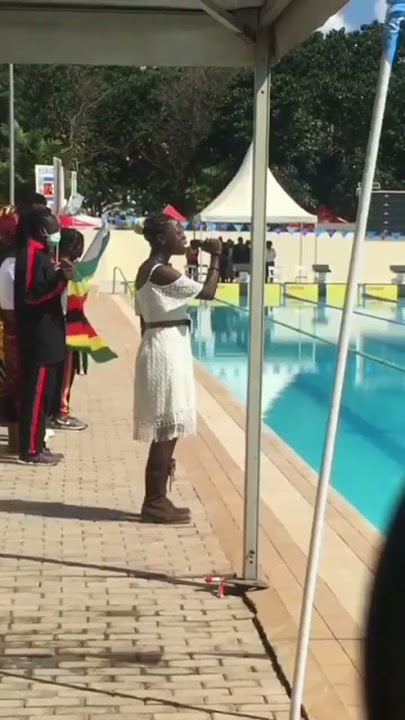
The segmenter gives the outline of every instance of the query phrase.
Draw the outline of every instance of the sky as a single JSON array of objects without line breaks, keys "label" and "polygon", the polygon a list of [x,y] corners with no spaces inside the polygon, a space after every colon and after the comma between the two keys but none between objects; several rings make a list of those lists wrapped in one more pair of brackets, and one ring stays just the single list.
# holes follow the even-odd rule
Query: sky
[{"label": "sky", "polygon": [[376,19],[381,21],[385,18],[386,4],[386,0],[350,0],[343,10],[343,11],[332,17],[325,25],[322,29],[326,32],[332,29],[338,29],[345,27],[349,30],[357,28],[361,25],[369,23]]}]

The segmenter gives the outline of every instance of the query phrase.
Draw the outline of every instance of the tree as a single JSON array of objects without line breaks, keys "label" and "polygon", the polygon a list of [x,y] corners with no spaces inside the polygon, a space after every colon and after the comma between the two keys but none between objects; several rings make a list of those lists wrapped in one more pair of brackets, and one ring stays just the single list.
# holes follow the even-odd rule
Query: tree
[{"label": "tree", "polygon": [[46,65],[47,66],[21,66],[16,74],[16,93],[18,93],[18,114],[26,122],[30,121],[30,128],[50,140],[60,142],[62,159],[67,171],[73,168],[83,161],[87,161],[90,153],[89,143],[92,125],[99,105],[111,90],[106,82],[104,68],[95,67]]},{"label": "tree", "polygon": [[[250,70],[232,71],[214,69],[36,66],[18,66],[15,73],[16,115],[18,123],[17,174],[19,180],[32,178],[34,163],[50,163],[55,152],[62,157],[65,167],[79,169],[79,186],[89,208],[98,213],[110,205],[132,202],[140,213],[157,209],[170,202],[189,215],[202,208],[225,187],[237,170],[251,141],[253,124],[253,76]],[[310,210],[322,203],[352,220],[356,210],[356,187],[361,178],[374,98],[381,47],[382,26],[376,23],[355,32],[316,33],[282,60],[272,71],[270,154],[271,166],[277,178],[299,203]],[[399,63],[394,67],[381,146],[377,177],[384,187],[399,188],[405,184],[405,65]],[[5,125],[0,132],[0,195],[4,199],[8,192],[8,150],[7,129]],[[8,73],[4,65],[0,70],[0,118],[7,118]]]}]

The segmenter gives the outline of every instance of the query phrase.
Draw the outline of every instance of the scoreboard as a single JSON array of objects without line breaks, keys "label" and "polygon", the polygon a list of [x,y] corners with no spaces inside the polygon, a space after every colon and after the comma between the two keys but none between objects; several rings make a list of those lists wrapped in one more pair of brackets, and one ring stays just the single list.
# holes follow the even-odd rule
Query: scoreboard
[{"label": "scoreboard", "polygon": [[391,235],[395,233],[401,233],[405,235],[405,191],[387,191],[379,190],[374,192],[373,190],[367,228],[368,232],[380,234],[384,233]]}]

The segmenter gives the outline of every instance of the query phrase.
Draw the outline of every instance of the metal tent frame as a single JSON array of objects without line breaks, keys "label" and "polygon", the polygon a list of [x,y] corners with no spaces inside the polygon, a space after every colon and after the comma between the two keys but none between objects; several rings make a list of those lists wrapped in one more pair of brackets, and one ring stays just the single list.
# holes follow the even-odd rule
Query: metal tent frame
[{"label": "metal tent frame", "polygon": [[[250,296],[250,328],[249,369],[246,433],[243,578],[254,583],[259,575],[258,539],[259,522],[263,348],[267,170],[269,153],[270,89],[270,70],[272,64],[293,48],[346,4],[347,0],[183,0],[80,0],[38,0],[0,0],[0,63],[63,63],[179,66],[188,65],[234,67],[250,65],[255,70],[254,102],[252,241]],[[322,540],[322,532],[345,373],[350,325],[355,302],[355,290],[370,201],[370,197],[393,57],[384,54],[381,66],[380,79],[364,175],[339,343],[335,383],[317,496],[304,596],[290,719],[298,720],[301,711],[312,611]],[[399,0],[390,0],[390,9],[405,5]]]},{"label": "metal tent frame", "polygon": [[338,342],[338,355],[320,473],[318,482],[304,589],[297,646],[290,712],[290,720],[300,720],[303,700],[305,676],[309,646],[311,626],[322,545],[328,494],[334,457],[346,370],[350,339],[351,323],[356,301],[358,281],[362,259],[362,253],[365,237],[385,111],[393,63],[397,48],[402,23],[405,18],[405,0],[388,0],[383,52],[381,59],[379,75],[359,199],[358,209],[348,277],[346,295]]}]

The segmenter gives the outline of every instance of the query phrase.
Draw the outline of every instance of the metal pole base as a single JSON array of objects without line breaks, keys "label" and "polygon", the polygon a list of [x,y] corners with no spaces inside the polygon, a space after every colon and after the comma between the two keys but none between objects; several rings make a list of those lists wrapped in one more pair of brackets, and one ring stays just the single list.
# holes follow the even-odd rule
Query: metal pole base
[{"label": "metal pole base", "polygon": [[267,582],[259,579],[251,579],[240,577],[235,574],[231,575],[215,576],[207,576],[205,579],[206,584],[213,585],[213,589],[219,598],[223,598],[226,595],[241,596],[249,592],[264,590],[268,589],[269,586]]}]

